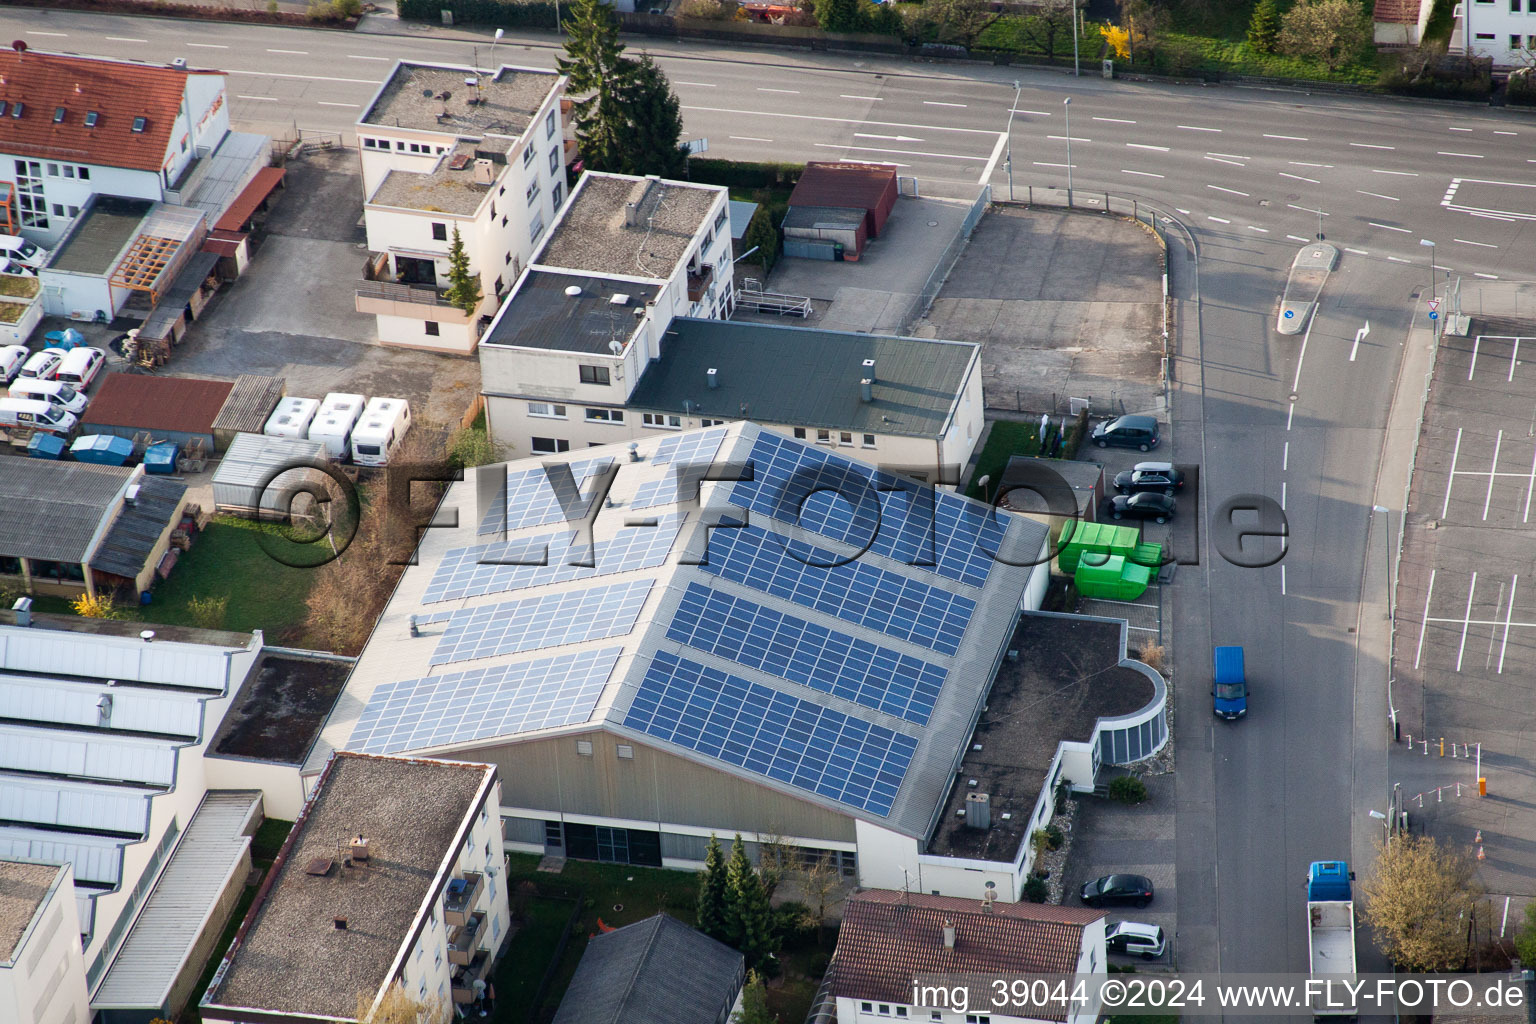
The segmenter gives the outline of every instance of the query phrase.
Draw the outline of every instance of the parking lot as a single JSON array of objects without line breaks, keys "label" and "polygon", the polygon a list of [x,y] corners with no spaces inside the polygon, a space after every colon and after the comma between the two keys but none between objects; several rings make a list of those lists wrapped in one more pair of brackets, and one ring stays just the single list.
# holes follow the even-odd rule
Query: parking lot
[{"label": "parking lot", "polygon": [[[1394,697],[1405,741],[1394,748],[1391,771],[1411,820],[1469,853],[1484,852],[1477,868],[1491,894],[1536,895],[1532,872],[1536,867],[1536,736],[1536,566],[1532,566],[1536,474],[1536,323],[1477,317],[1467,338],[1446,337],[1441,342],[1419,447],[1397,591]],[[1478,772],[1488,779],[1488,797],[1476,796]]]}]

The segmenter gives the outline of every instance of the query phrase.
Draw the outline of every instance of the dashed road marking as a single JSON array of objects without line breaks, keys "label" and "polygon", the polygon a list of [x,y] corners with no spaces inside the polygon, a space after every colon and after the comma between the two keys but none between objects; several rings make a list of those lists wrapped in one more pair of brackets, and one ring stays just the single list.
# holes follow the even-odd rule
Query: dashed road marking
[{"label": "dashed road marking", "polygon": [[1299,137],[1284,135],[1265,133],[1263,137],[1267,138],[1291,141],[1310,141],[1305,137]]},{"label": "dashed road marking", "polygon": [[1368,222],[1369,225],[1375,227],[1401,233],[1412,233],[1410,229],[1383,224],[1376,222]]},{"label": "dashed road marking", "polygon": [[1161,179],[1166,175],[1149,172],[1127,169],[1121,169],[1121,173],[1124,173],[1139,176],[1143,176]]},{"label": "dashed road marking", "polygon": [[1126,124],[1136,124],[1137,122],[1133,120],[1095,116],[1092,119],[1096,121]]},{"label": "dashed road marking", "polygon": [[1391,201],[1400,201],[1399,197],[1394,197],[1386,195],[1370,192],[1363,190],[1354,190],[1359,194],[1365,195]]},{"label": "dashed road marking", "polygon": [[1212,189],[1244,197],[1250,197],[1249,193],[1217,185],[1207,184],[1206,187]]},{"label": "dashed road marking", "polygon": [[1355,142],[1348,143],[1351,147],[1384,150],[1396,150],[1394,146],[1367,144]]},{"label": "dashed road marking", "polygon": [[1169,147],[1146,144],[1130,143],[1125,144],[1127,147],[1164,152],[1170,152]]},{"label": "dashed road marking", "polygon": [[1300,180],[1312,183],[1322,183],[1317,179],[1293,174],[1286,172],[1278,172],[1280,176],[1286,177],[1295,180]]},{"label": "dashed road marking", "polygon": [[1480,159],[1484,158],[1483,155],[1448,151],[1437,151],[1437,155],[1462,158]]},{"label": "dashed road marking", "polygon": [[1190,130],[1214,133],[1219,133],[1223,131],[1222,129],[1187,125],[1180,124],[1175,127],[1186,130]]},{"label": "dashed road marking", "polygon": [[1207,219],[1218,223],[1227,224],[1232,222],[1228,219],[1208,215]]},{"label": "dashed road marking", "polygon": [[1474,246],[1496,249],[1500,247],[1493,244],[1479,242],[1457,238],[1454,238],[1453,241],[1459,243]]}]

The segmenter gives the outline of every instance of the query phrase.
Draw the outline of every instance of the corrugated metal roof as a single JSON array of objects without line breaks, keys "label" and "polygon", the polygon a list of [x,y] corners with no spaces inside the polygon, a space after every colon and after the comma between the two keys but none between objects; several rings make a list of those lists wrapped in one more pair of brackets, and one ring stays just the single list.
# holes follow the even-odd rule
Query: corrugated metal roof
[{"label": "corrugated metal roof", "polygon": [[[931,438],[943,434],[973,361],[979,358],[979,347],[972,343],[917,339],[716,320],[676,318],[667,331],[660,358],[649,363],[627,403],[630,408],[682,414],[686,401],[691,415],[732,420],[748,418],[757,422]],[[865,359],[876,360],[872,402],[863,402],[860,381],[869,374],[862,365]],[[717,387],[709,388],[705,371],[717,368]]]},{"label": "corrugated metal roof", "polygon": [[211,634],[210,639],[225,642],[182,642],[165,638],[164,632],[152,643],[146,643],[132,633],[117,635],[90,633],[86,642],[80,632],[0,625],[0,670],[155,683],[217,691],[223,690],[228,680],[229,665],[224,654],[230,650],[244,651],[251,637],[232,634]]},{"label": "corrugated metal roof", "polygon": [[214,421],[233,388],[231,383],[225,381],[115,373],[106,376],[85,414],[90,420],[80,428],[86,432],[100,432],[105,428],[127,428],[163,432],[211,433]]},{"label": "corrugated metal roof", "polygon": [[257,433],[239,433],[230,444],[212,477],[212,483],[216,486],[255,487],[270,483],[273,470],[285,465],[313,460],[326,461],[324,442],[274,437]]},{"label": "corrugated metal roof", "polygon": [[212,424],[215,431],[240,431],[260,433],[272,412],[284,395],[286,388],[286,379],[277,377],[241,374]]},{"label": "corrugated metal roof", "polygon": [[140,327],[139,336],[141,343],[150,340],[158,341],[169,338],[175,323],[184,315],[187,304],[216,266],[220,256],[205,249],[189,257],[185,266],[161,296],[159,301]]},{"label": "corrugated metal roof", "polygon": [[150,807],[149,800],[160,791],[26,776],[5,773],[0,775],[0,819],[33,825],[63,827],[144,835],[148,827]]},{"label": "corrugated metal roof", "polygon": [[210,791],[192,818],[148,900],[93,997],[92,1008],[161,1008],[192,949],[230,874],[238,865],[250,839],[241,832],[261,797],[259,792]]},{"label": "corrugated metal roof", "polygon": [[790,206],[781,225],[785,228],[813,229],[820,227],[840,229],[857,229],[864,221],[867,212],[857,207],[806,206]]},{"label": "corrugated metal roof", "polygon": [[809,162],[790,195],[789,206],[856,207],[867,210],[876,209],[896,178],[895,165],[840,162]]},{"label": "corrugated metal roof", "polygon": [[555,1017],[554,1024],[716,1024],[732,1006],[742,985],[743,955],[662,912],[652,917],[595,937],[589,942]]},{"label": "corrugated metal roof", "polygon": [[144,569],[147,560],[167,530],[174,527],[187,491],[186,485],[175,480],[146,475],[139,479],[137,496],[133,504],[124,503],[90,562],[93,568],[120,576],[134,578]]},{"label": "corrugated metal roof", "polygon": [[282,182],[286,172],[283,168],[262,167],[237,198],[233,201],[214,225],[215,229],[235,232],[243,230],[257,209]]},{"label": "corrugated metal roof", "polygon": [[0,554],[77,564],[85,558],[90,541],[133,470],[128,468],[16,458],[0,459],[0,536]]},{"label": "corrugated metal roof", "polygon": [[114,886],[121,880],[123,840],[103,837],[0,825],[0,858],[23,858],[62,864],[67,861],[72,863],[77,884],[89,882]]},{"label": "corrugated metal roof", "polygon": [[49,730],[6,725],[0,727],[0,768],[110,781],[123,781],[165,786],[173,785],[178,741],[144,739],[61,730]]},{"label": "corrugated metal roof", "polygon": [[[201,730],[202,702],[198,696],[160,688],[118,686],[31,676],[0,674],[0,705],[6,718],[57,725],[95,727],[105,724],[114,729],[165,734],[195,738]],[[113,698],[109,715],[104,716],[99,701],[106,696]]]}]

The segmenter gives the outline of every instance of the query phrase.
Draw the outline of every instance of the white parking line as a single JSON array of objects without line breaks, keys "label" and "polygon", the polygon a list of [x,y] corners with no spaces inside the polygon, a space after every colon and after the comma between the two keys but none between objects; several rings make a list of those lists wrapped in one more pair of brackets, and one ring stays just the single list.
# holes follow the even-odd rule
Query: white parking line
[{"label": "white parking line", "polygon": [[264,96],[241,94],[237,94],[237,98],[255,101],[273,102],[277,102],[277,98],[268,96]]},{"label": "white parking line", "polygon": [[1350,147],[1384,150],[1396,150],[1394,146],[1368,144],[1353,142],[1349,143]]},{"label": "white parking line", "polygon": [[1091,143],[1092,139],[1077,137],[1071,137],[1055,135],[1046,135],[1047,140],[1062,141],[1074,141],[1084,143]]},{"label": "white parking line", "polygon": [[1497,462],[1502,440],[1502,428],[1497,433],[1493,459],[1490,471],[1482,518],[1486,522],[1491,502],[1491,496],[1497,471]]},{"label": "white parking line", "polygon": [[267,48],[267,52],[276,54],[297,55],[309,55],[309,51],[304,51],[281,49]]},{"label": "white parking line", "polygon": [[750,141],[764,143],[772,143],[774,139],[754,137],[728,136],[729,139],[740,141]]},{"label": "white parking line", "polygon": [[362,105],[358,104],[332,101],[317,101],[318,105],[337,107],[343,107],[356,109]]},{"label": "white parking line", "polygon": [[1180,124],[1175,127],[1186,130],[1190,130],[1214,133],[1219,133],[1223,131],[1222,129],[1187,125]]},{"label": "white parking line", "polygon": [[1207,183],[1206,187],[1212,189],[1244,197],[1250,197],[1249,193]]},{"label": "white parking line", "polygon": [[1474,341],[1474,347],[1469,364],[1469,368],[1468,381],[1472,380],[1475,369],[1475,364],[1479,351],[1480,343],[1484,336],[1480,335]]},{"label": "white parking line", "polygon": [[1430,577],[1426,592],[1426,596],[1421,625],[1421,632],[1416,651],[1414,666],[1417,670],[1420,664],[1425,635],[1430,620],[1428,615],[1437,569],[1432,568]]},{"label": "white parking line", "polygon": [[195,48],[213,48],[224,49],[231,48],[226,44],[210,44],[189,42],[183,45]]},{"label": "white parking line", "polygon": [[1131,143],[1129,142],[1124,144],[1131,148],[1136,148],[1164,152],[1169,152],[1170,148],[1166,146],[1161,146],[1146,144]]},{"label": "white parking line", "polygon": [[1033,162],[1034,166],[1050,167],[1057,168],[1065,168],[1069,166],[1075,168],[1075,165],[1070,165],[1061,163],[1043,162]]},{"label": "white parking line", "polygon": [[1207,155],[1203,159],[1210,161],[1238,167],[1246,167],[1246,165],[1238,161]]},{"label": "white parking line", "polygon": [[1355,190],[1357,193],[1373,197],[1391,201],[1400,201],[1399,198],[1367,191],[1363,190]]},{"label": "white parking line", "polygon": [[1288,161],[1289,165],[1309,167],[1312,168],[1332,168],[1334,165],[1313,162],[1301,161],[1294,161]]},{"label": "white parking line", "polygon": [[1482,159],[1484,155],[1457,152],[1443,151],[1437,151],[1437,155],[1463,158]]},{"label": "white parking line", "polygon": [[1121,169],[1121,173],[1156,178],[1161,179],[1166,175],[1149,172],[1127,169]]},{"label": "white parking line", "polygon": [[1273,139],[1293,141],[1310,141],[1305,137],[1299,137],[1284,135],[1264,133],[1263,137]]},{"label": "white parking line", "polygon": [[1487,248],[1497,249],[1499,246],[1492,244],[1479,242],[1457,238],[1454,238],[1453,241],[1458,243]]},{"label": "white parking line", "polygon": [[1115,118],[1101,117],[1096,116],[1091,118],[1096,121],[1126,124],[1136,124],[1137,122],[1133,120]]},{"label": "white parking line", "polygon": [[1312,183],[1321,183],[1318,179],[1287,173],[1289,172],[1278,172],[1279,175],[1285,177],[1295,180],[1300,180]]},{"label": "white parking line", "polygon": [[1509,634],[1516,589],[1518,581],[1518,574],[1514,574],[1511,581],[1510,599],[1506,614],[1503,641],[1501,645],[1497,674],[1502,674]]},{"label": "white parking line", "polygon": [[865,96],[845,94],[840,94],[840,98],[851,99],[865,101],[882,101],[882,97],[870,96]]},{"label": "white parking line", "polygon": [[1453,451],[1453,461],[1448,476],[1447,484],[1442,507],[1442,520],[1447,516],[1450,497],[1456,471],[1455,467],[1459,456],[1459,448],[1464,428],[1458,428],[1457,435]]},{"label": "white parking line", "polygon": [[687,81],[677,80],[673,79],[673,84],[678,85],[713,88],[717,87],[717,83],[707,83]]},{"label": "white parking line", "polygon": [[[1287,203],[1287,207],[1293,209],[1315,215],[1320,211],[1314,209],[1297,206],[1295,204]],[[1326,212],[1322,212],[1322,216],[1326,217],[1332,215]]]},{"label": "white parking line", "polygon": [[395,60],[391,57],[364,55],[347,55],[349,59],[354,59],[376,61],[386,62]]},{"label": "white parking line", "polygon": [[112,41],[117,41],[135,43],[148,43],[147,39],[132,37],[124,37],[106,36],[105,39]]},{"label": "white parking line", "polygon": [[1512,349],[1509,372],[1507,378],[1507,382],[1512,382],[1515,368],[1517,361],[1519,344],[1521,339],[1516,337]]},{"label": "white parking line", "polygon": [[1285,238],[1296,241],[1307,242],[1312,240],[1303,237],[1287,234]]},{"label": "white parking line", "polygon": [[1533,493],[1536,493],[1536,453],[1533,453],[1533,461],[1531,470],[1528,481],[1528,490],[1523,515],[1523,522],[1528,523],[1529,519]]},{"label": "white parking line", "polygon": [[1410,263],[1411,261],[1407,259],[1390,255],[1386,257],[1390,261],[1401,263]]},{"label": "white parking line", "polygon": [[1383,224],[1376,222],[1368,222],[1369,225],[1375,227],[1402,233],[1411,233],[1410,229],[1403,228],[1390,225]]},{"label": "white parking line", "polygon": [[799,94],[800,90],[793,90],[765,87],[757,87],[757,91],[784,94]]},{"label": "white parking line", "polygon": [[1456,666],[1456,671],[1460,673],[1466,639],[1470,624],[1470,613],[1474,598],[1475,588],[1478,573],[1474,571],[1471,577],[1466,609],[1463,621],[1463,627]]},{"label": "white parking line", "polygon": [[1228,219],[1208,215],[1207,219],[1216,222],[1224,224],[1229,224],[1232,222]]},{"label": "white parking line", "polygon": [[1479,272],[1475,272],[1473,276],[1480,278],[1491,280],[1499,280],[1498,276]]},{"label": "white parking line", "polygon": [[1369,255],[1368,251],[1345,247],[1345,251],[1353,254],[1364,255]]}]

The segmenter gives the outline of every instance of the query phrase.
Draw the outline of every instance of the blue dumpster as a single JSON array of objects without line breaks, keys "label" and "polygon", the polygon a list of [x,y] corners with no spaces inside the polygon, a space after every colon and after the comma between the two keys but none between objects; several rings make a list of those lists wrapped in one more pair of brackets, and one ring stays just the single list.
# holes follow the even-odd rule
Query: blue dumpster
[{"label": "blue dumpster", "polygon": [[173,442],[162,442],[151,446],[147,449],[142,461],[146,472],[152,474],[173,474],[176,470],[176,465],[179,452],[179,445]]},{"label": "blue dumpster", "polygon": [[60,459],[66,446],[64,439],[52,434],[44,433],[36,433],[29,439],[27,451],[29,457],[47,459]]},{"label": "blue dumpster", "polygon": [[133,444],[129,439],[110,435],[97,434],[83,436],[75,440],[70,449],[72,457],[82,462],[104,465],[123,466],[133,453]]}]

